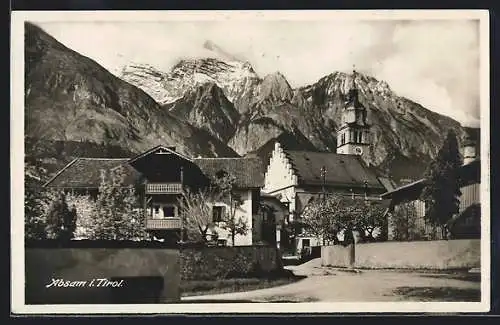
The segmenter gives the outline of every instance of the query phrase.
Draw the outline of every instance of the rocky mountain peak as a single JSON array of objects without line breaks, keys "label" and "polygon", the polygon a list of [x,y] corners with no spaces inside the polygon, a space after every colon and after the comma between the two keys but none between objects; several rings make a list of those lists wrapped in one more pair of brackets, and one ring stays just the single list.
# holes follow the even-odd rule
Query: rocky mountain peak
[{"label": "rocky mountain peak", "polygon": [[207,82],[213,82],[222,90],[227,98],[233,102],[243,94],[250,87],[259,82],[260,79],[248,62],[236,61],[226,61],[216,58],[196,58],[192,59],[183,59],[173,66],[169,72],[162,72],[146,64],[131,64],[126,66],[122,71],[121,78],[135,85],[150,94],[155,100],[161,104],[171,103],[182,97],[185,92]]},{"label": "rocky mountain peak", "polygon": [[260,101],[268,100],[272,101],[283,102],[290,102],[293,97],[293,90],[292,88],[282,73],[276,72],[265,76],[262,82],[259,87],[259,97]]},{"label": "rocky mountain peak", "polygon": [[232,103],[228,100],[221,89],[217,86],[215,82],[208,82],[200,84],[186,92],[182,98],[172,103],[164,105],[164,108],[178,117],[201,129],[206,131],[216,138],[222,141],[227,141],[233,135],[236,130],[236,126],[239,120],[239,114]]}]

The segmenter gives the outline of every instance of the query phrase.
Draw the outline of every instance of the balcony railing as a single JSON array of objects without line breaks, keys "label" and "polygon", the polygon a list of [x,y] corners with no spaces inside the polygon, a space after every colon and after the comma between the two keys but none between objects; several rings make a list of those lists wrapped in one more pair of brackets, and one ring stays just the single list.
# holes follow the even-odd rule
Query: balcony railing
[{"label": "balcony railing", "polygon": [[146,229],[151,230],[157,229],[161,230],[170,229],[180,229],[181,227],[181,219],[179,218],[166,218],[164,219],[146,219]]},{"label": "balcony railing", "polygon": [[182,192],[182,184],[180,183],[147,183],[146,186],[146,194],[177,194]]}]

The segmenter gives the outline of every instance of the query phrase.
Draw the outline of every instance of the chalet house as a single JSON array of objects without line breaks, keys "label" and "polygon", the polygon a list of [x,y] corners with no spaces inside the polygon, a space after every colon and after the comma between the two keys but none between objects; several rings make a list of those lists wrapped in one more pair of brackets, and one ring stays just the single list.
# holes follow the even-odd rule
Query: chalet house
[{"label": "chalet house", "polygon": [[[103,158],[78,158],[72,161],[47,182],[44,186],[50,188],[55,188],[80,194],[88,194],[96,198],[101,178],[101,170],[112,170],[121,166],[125,169],[125,185],[132,185],[136,187],[146,217],[145,228],[155,237],[170,240],[179,241],[182,225],[178,209],[178,200],[184,188],[198,189],[209,184],[211,178],[226,172],[236,178],[235,191],[241,198],[241,204],[236,210],[236,217],[243,217],[249,230],[246,235],[236,235],[235,240],[235,245],[249,245],[265,242],[276,243],[276,226],[270,225],[260,208],[261,201],[260,192],[264,182],[261,163],[259,159],[249,158],[189,158],[177,152],[174,147],[169,147],[160,145],[132,158],[121,158],[117,159]],[[227,231],[217,227],[221,218],[221,214],[226,212],[228,207],[219,202],[213,202],[212,208],[215,228],[221,243],[232,244]],[[263,201],[272,201],[267,198]]]},{"label": "chalet house", "polygon": [[[314,198],[326,193],[335,193],[354,198],[365,198],[369,200],[381,200],[380,195],[392,189],[394,185],[389,179],[378,176],[374,169],[370,167],[364,162],[363,157],[369,154],[371,145],[366,109],[358,100],[358,92],[354,82],[342,113],[342,124],[337,133],[337,152],[294,151],[285,149],[280,143],[276,142],[269,161],[265,175],[264,192],[278,197],[283,203],[288,205],[288,214],[284,223],[291,223],[295,217],[300,219],[306,205]],[[291,250],[299,251],[304,247],[319,246],[318,238],[302,235],[287,244]],[[287,236],[285,233],[281,233],[281,237]]]},{"label": "chalet house", "polygon": [[[456,235],[459,238],[476,238],[480,236],[480,215],[472,215],[463,220],[456,220],[467,210],[480,205],[480,184],[481,174],[480,170],[481,164],[479,154],[480,150],[479,129],[467,129],[468,133],[463,143],[462,152],[464,163],[459,170],[459,176],[461,183],[461,194],[460,199],[459,212],[451,221],[461,228]],[[419,180],[387,192],[382,195],[382,198],[391,200],[389,209],[390,215],[403,205],[408,204],[414,207],[416,215],[414,220],[415,226],[421,232],[423,239],[444,239],[440,227],[434,227],[425,220],[425,203],[419,199],[421,193],[426,184],[426,179]],[[389,240],[394,239],[394,228],[389,226]],[[463,231],[466,227],[467,231]]]}]

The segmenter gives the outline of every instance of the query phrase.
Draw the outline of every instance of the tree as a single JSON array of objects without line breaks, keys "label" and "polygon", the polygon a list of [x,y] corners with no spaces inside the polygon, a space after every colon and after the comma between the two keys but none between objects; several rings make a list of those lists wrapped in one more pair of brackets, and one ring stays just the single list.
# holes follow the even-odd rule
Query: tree
[{"label": "tree", "polygon": [[386,207],[377,201],[365,201],[364,204],[361,204],[362,210],[362,216],[357,226],[358,229],[364,241],[374,241],[380,237],[374,235],[375,229],[385,229],[387,225],[386,214],[385,215]]},{"label": "tree", "polygon": [[332,223],[333,219],[331,217],[328,212],[329,210],[328,206],[333,203],[332,198],[328,200],[314,200],[309,204],[305,207],[302,220],[301,218],[303,228],[306,232],[311,234],[319,240],[317,241],[322,240],[324,246],[327,238],[337,243],[337,235],[338,231]]},{"label": "tree", "polygon": [[93,232],[95,220],[94,221],[95,215],[94,211],[96,207],[96,204],[94,200],[90,195],[86,195],[78,194],[68,193],[66,197],[68,203],[76,206],[77,217],[76,220],[75,239],[86,239],[93,238],[92,232]]},{"label": "tree", "polygon": [[183,227],[186,231],[187,239],[190,241],[199,242],[205,244],[207,243],[207,239],[208,231],[214,227],[212,212],[212,208],[209,202],[213,202],[213,194],[206,190],[192,191],[186,188],[182,193],[181,197],[178,199],[179,207],[179,215],[183,221]]},{"label": "tree", "polygon": [[241,195],[236,190],[236,177],[225,172],[221,172],[212,180],[213,184],[212,190],[213,190],[217,201],[224,203],[229,209],[223,214],[222,219],[221,227],[229,232],[233,247],[235,244],[235,239],[236,235],[246,235],[249,230],[246,219],[242,216],[236,217],[236,213],[242,203]]},{"label": "tree", "polygon": [[353,232],[358,231],[364,239],[374,239],[374,230],[385,225],[384,208],[379,202],[374,202],[361,199],[354,199],[340,195],[328,195],[323,199],[316,199],[311,201],[304,210],[302,221],[306,229],[325,241],[333,241],[334,244],[338,242],[338,235],[344,231],[344,243],[348,244],[352,244],[354,240]]},{"label": "tree", "polygon": [[45,231],[46,225],[46,212],[44,198],[40,191],[34,188],[26,187],[25,192],[25,199],[24,203],[25,211],[25,239],[46,239],[46,235]]},{"label": "tree", "polygon": [[46,218],[45,234],[48,239],[55,239],[61,241],[69,241],[74,237],[74,233],[76,226],[76,211],[75,207],[69,208],[66,200],[66,196],[64,192],[61,192],[52,203]]},{"label": "tree", "polygon": [[457,138],[454,131],[450,129],[444,142],[435,159],[428,167],[425,174],[426,184],[420,196],[421,200],[425,202],[425,208],[426,210],[425,217],[432,225],[441,227],[445,239],[446,228],[446,224],[455,214],[459,212],[459,198],[461,194],[460,188],[459,169],[463,162],[459,149]]},{"label": "tree", "polygon": [[121,166],[109,171],[101,171],[101,182],[96,202],[96,206],[93,212],[93,218],[94,222],[89,232],[90,239],[119,240],[145,240],[150,238],[144,227],[145,221],[145,217],[142,209],[138,208],[138,199],[133,185],[127,185],[124,183],[125,177],[125,169]]},{"label": "tree", "polygon": [[415,207],[413,202],[403,202],[396,206],[391,216],[390,223],[393,230],[393,239],[397,241],[408,241],[420,239],[423,233],[422,229],[419,229],[416,223],[417,215],[417,211]]}]

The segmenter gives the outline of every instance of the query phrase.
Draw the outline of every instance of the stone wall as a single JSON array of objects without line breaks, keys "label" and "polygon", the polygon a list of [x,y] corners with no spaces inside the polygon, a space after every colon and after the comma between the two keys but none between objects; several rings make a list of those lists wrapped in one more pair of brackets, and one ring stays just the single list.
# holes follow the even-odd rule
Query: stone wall
[{"label": "stone wall", "polygon": [[476,267],[480,267],[480,240],[441,240],[435,241],[393,242],[358,244],[355,246],[353,264],[351,264],[351,260],[353,252],[350,246],[346,247],[338,245],[332,246],[323,246],[321,253],[321,261],[323,266],[368,268],[379,269],[387,268],[402,269],[435,269],[439,270],[452,269],[466,269]]},{"label": "stone wall", "polygon": [[283,267],[281,259],[281,254],[277,248],[265,246],[237,246],[233,247],[215,247],[181,248],[181,278],[184,280],[207,280],[227,278],[236,278],[258,276],[281,271]]},{"label": "stone wall", "polygon": [[[26,283],[25,290],[26,304],[101,304],[124,303],[155,303],[176,302],[180,300],[180,288],[179,250],[172,248],[49,248],[25,248],[25,275]],[[121,282],[116,288],[112,286]]]}]

